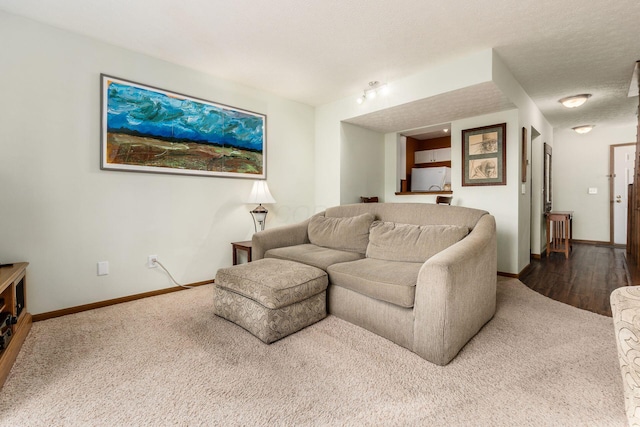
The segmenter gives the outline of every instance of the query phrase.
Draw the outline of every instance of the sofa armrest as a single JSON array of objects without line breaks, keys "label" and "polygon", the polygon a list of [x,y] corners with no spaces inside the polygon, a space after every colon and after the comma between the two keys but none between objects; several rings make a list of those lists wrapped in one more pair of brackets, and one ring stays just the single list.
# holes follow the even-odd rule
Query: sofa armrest
[{"label": "sofa armrest", "polygon": [[310,218],[302,222],[294,224],[282,226],[266,230],[255,233],[252,238],[252,261],[264,258],[264,253],[270,249],[309,243],[308,232],[308,226]]},{"label": "sofa armrest", "polygon": [[638,392],[640,384],[640,371],[637,360],[640,353],[640,286],[625,286],[614,290],[610,295],[610,299],[617,351],[624,393],[625,410],[629,426],[636,426],[640,424],[640,396]]},{"label": "sofa armrest", "polygon": [[495,219],[492,215],[484,215],[467,237],[427,260],[422,267],[418,276],[414,306],[414,352],[435,364],[446,365],[495,313],[496,305],[497,265],[497,243]]}]

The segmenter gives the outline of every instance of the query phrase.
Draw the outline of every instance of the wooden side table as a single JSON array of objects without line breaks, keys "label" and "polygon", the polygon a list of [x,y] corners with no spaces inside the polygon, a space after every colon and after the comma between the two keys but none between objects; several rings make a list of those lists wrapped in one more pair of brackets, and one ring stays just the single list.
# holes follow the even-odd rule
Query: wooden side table
[{"label": "wooden side table", "polygon": [[546,226],[547,246],[546,251],[547,257],[552,252],[560,252],[565,254],[565,258],[568,258],[572,243],[572,219],[573,211],[552,211],[545,214],[546,218]]},{"label": "wooden side table", "polygon": [[252,241],[243,241],[241,242],[232,242],[233,260],[233,265],[237,265],[238,263],[237,251],[239,250],[247,252],[247,261],[250,262],[252,261]]}]

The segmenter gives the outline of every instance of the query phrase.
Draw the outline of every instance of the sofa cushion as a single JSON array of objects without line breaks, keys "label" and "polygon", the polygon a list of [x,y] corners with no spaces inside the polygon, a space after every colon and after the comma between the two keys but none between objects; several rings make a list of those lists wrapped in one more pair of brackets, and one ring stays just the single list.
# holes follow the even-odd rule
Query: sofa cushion
[{"label": "sofa cushion", "polygon": [[427,225],[452,225],[467,226],[471,231],[484,215],[488,214],[487,211],[460,206],[447,206],[428,203],[354,203],[356,204],[334,206],[327,208],[323,214],[327,217],[351,217],[365,213],[371,213],[379,220],[406,224]]},{"label": "sofa cushion", "polygon": [[294,261],[319,268],[326,271],[329,266],[333,264],[363,259],[364,255],[356,252],[343,251],[322,247],[312,244],[303,244],[298,245],[271,249],[265,252],[265,258],[274,258]]},{"label": "sofa cushion", "polygon": [[411,308],[414,304],[416,283],[419,271],[423,264],[419,263],[390,261],[368,258],[359,260],[331,265],[328,270],[330,284],[346,288],[372,298],[388,302],[402,307]]},{"label": "sofa cushion", "polygon": [[369,239],[369,230],[371,225],[375,218],[372,214],[367,213],[352,217],[327,217],[319,215],[311,218],[309,223],[308,230],[309,241],[313,244],[324,247],[344,251],[357,252],[363,254],[365,253]]},{"label": "sofa cushion", "polygon": [[371,226],[366,256],[370,258],[393,261],[418,262],[423,263],[429,258],[464,238],[470,232],[467,227],[451,225],[427,225],[399,224],[391,222],[375,221]]}]

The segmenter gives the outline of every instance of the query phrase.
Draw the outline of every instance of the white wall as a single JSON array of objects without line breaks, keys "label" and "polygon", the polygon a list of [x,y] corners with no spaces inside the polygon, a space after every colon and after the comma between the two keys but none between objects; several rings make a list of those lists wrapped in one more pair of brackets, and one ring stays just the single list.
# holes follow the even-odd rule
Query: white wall
[{"label": "white wall", "polygon": [[[313,108],[156,59],[8,14],[0,11],[0,38],[2,42],[0,93],[0,262],[28,261],[28,310],[34,314],[173,286],[161,269],[146,269],[147,255],[155,253],[181,283],[190,283],[213,279],[218,268],[231,264],[231,242],[251,238],[253,223],[244,200],[251,188],[252,180],[105,171],[99,170],[100,146],[100,72],[185,94],[266,114],[268,154],[267,163],[268,183],[277,203],[269,207],[268,227],[304,219],[314,212],[314,112]],[[110,261],[109,276],[96,276],[96,261]]]},{"label": "white wall", "polygon": [[491,50],[487,49],[432,68],[400,80],[389,82],[389,93],[383,97],[379,97],[359,105],[354,101],[357,95],[317,107],[316,112],[315,152],[316,166],[319,176],[316,182],[316,205],[318,210],[341,203],[341,180],[353,177],[342,177],[341,172],[345,166],[340,157],[342,149],[343,137],[341,122],[365,114],[422,99],[446,92],[485,82],[491,80],[491,66],[493,55]]},{"label": "white wall", "polygon": [[341,181],[340,204],[360,203],[360,196],[378,196],[380,202],[384,202],[384,135],[364,128],[346,123],[342,123],[341,166]]},{"label": "white wall", "polygon": [[[3,44],[0,116],[0,262],[29,260],[28,309],[34,314],[172,286],[164,272],[145,268],[147,255],[156,253],[179,281],[186,283],[212,279],[218,268],[231,264],[230,241],[250,239],[254,226],[243,200],[250,190],[251,180],[117,172],[99,170],[99,73],[104,73],[257,112],[267,114],[268,182],[277,203],[269,207],[268,227],[299,221],[326,207],[354,201],[361,195],[380,195],[388,202],[409,200],[394,194],[397,190],[398,134],[382,135],[343,123],[343,120],[493,79],[519,109],[452,122],[452,143],[454,204],[487,209],[498,220],[499,272],[518,273],[528,263],[531,190],[536,194],[536,164],[532,165],[524,196],[520,190],[521,127],[535,127],[541,134],[540,140],[554,145],[554,209],[576,211],[574,238],[608,241],[608,203],[573,189],[591,186],[607,188],[602,179],[608,172],[608,145],[635,141],[635,126],[615,128],[596,127],[592,133],[580,137],[571,131],[556,131],[555,140],[550,127],[492,50],[482,51],[392,83],[390,96],[359,106],[350,97],[315,109],[153,58],[0,12],[0,39],[12,42]],[[460,186],[461,129],[507,122],[507,185],[482,188]],[[95,262],[107,260],[111,265],[111,275],[97,277]],[[436,196],[411,196],[410,202],[433,202]],[[378,165],[379,175],[366,165]],[[529,151],[529,158],[534,161],[538,153]]]},{"label": "white wall", "polygon": [[[555,131],[552,162],[553,210],[574,211],[573,228],[574,239],[609,243],[610,239],[610,208],[609,179],[610,145],[636,142],[636,126],[632,123],[626,126],[597,126],[589,133],[580,135],[570,129],[559,129]],[[588,194],[588,187],[596,187],[599,192],[595,195]]]},{"label": "white wall", "polygon": [[[355,159],[337,158],[337,153],[345,157],[343,144],[349,144],[338,123],[357,116],[488,81],[494,81],[518,109],[452,122],[452,185],[454,204],[488,210],[496,216],[498,228],[499,261],[498,271],[517,275],[529,262],[530,239],[531,179],[527,180],[524,195],[521,190],[521,128],[534,126],[552,140],[552,129],[534,104],[496,54],[489,49],[443,64],[401,80],[389,82],[390,95],[357,106],[352,97],[319,107],[316,113],[316,168],[323,171],[327,178],[316,180],[316,204],[327,206],[353,200],[352,188],[362,186],[367,177],[346,173]],[[461,165],[454,159],[461,159],[461,130],[494,124],[507,122],[507,185],[484,187],[480,190],[476,187],[461,187]],[[384,192],[386,202],[434,203],[436,197],[432,195],[395,196],[398,187],[397,170],[400,153],[397,131],[384,136],[385,145],[384,152],[385,177]],[[351,193],[343,197],[341,192],[347,190]],[[361,183],[346,182],[357,178]],[[434,124],[425,119],[425,126]]]},{"label": "white wall", "polygon": [[[494,52],[489,51],[487,56],[476,57],[476,69],[489,69],[489,77],[518,108],[511,110],[451,122],[452,152],[452,178],[453,204],[487,210],[496,217],[498,232],[498,271],[511,274],[518,274],[529,264],[531,239],[531,225],[532,193],[539,190],[532,185],[532,170],[528,168],[526,183],[521,182],[522,162],[522,127],[528,128],[527,143],[527,158],[532,159],[531,128],[534,127],[544,134],[544,138],[551,143],[553,138],[553,129],[501,60]],[[462,157],[461,132],[465,129],[507,122],[507,186],[461,187],[461,161]],[[398,134],[394,132],[385,135],[385,202],[435,203],[436,195],[395,195],[399,185],[397,172],[403,153]],[[451,68],[448,78],[438,76],[446,81],[459,78],[455,70]],[[488,77],[480,71],[476,77],[481,78]],[[435,124],[426,122],[424,126]],[[538,224],[537,233],[541,230]]]},{"label": "white wall", "polygon": [[[519,169],[515,167],[519,154],[518,148],[519,138],[514,130],[519,126],[518,110],[510,110],[451,122],[451,146],[452,167],[451,171],[453,198],[452,205],[462,206],[485,210],[495,216],[497,226],[498,248],[498,272],[515,273],[518,265],[517,257],[518,253],[514,250],[518,245],[518,217],[517,205],[514,201],[517,197]],[[495,124],[507,123],[507,185],[494,186],[468,187],[462,187],[462,130]],[[398,148],[396,134],[388,134],[385,139],[386,143],[385,154],[388,158],[386,162],[386,192],[385,197],[387,202],[406,203],[434,203],[436,195],[395,195],[396,187],[396,171]]]}]

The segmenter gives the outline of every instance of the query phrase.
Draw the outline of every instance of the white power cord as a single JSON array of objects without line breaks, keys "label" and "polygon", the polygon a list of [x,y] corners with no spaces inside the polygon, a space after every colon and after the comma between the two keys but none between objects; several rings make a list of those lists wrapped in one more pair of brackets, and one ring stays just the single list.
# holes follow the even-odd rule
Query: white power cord
[{"label": "white power cord", "polygon": [[156,259],[155,262],[157,264],[168,274],[170,278],[173,282],[177,286],[189,289],[194,288],[194,286],[183,285],[183,284],[178,283],[167,269],[161,262]]}]

